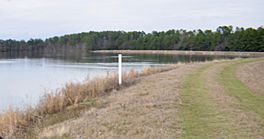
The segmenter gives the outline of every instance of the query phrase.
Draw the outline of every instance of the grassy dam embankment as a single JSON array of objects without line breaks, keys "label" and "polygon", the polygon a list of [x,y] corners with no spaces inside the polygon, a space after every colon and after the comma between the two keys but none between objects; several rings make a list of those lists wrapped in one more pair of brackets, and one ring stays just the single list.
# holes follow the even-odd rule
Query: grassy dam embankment
[{"label": "grassy dam embankment", "polygon": [[[71,84],[62,89],[60,93],[55,93],[46,96],[37,108],[31,108],[25,112],[10,110],[5,113],[0,115],[0,135],[7,137],[42,138],[117,138],[216,138],[264,138],[264,73],[264,58],[249,58],[243,59],[223,60],[197,63],[179,64],[166,69],[146,70],[141,73],[131,72],[126,75],[125,84],[122,88],[115,85],[116,75],[109,80],[103,79],[96,79],[92,82],[81,84]],[[26,128],[22,128],[23,122]]]}]

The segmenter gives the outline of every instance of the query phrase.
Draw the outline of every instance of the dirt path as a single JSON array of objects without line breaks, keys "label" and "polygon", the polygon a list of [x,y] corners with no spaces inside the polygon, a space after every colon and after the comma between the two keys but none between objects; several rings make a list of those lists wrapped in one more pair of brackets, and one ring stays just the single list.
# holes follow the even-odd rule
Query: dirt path
[{"label": "dirt path", "polygon": [[178,111],[180,101],[179,96],[180,82],[185,75],[202,66],[204,64],[191,64],[182,66],[174,70],[149,76],[145,78],[135,85],[121,91],[117,92],[110,96],[102,99],[100,101],[105,104],[103,108],[97,109],[93,109],[83,114],[80,118],[68,121],[46,128],[40,135],[40,137],[53,137],[74,138],[81,136],[84,138],[132,138],[130,139],[139,138],[179,138],[181,135],[181,126]]}]

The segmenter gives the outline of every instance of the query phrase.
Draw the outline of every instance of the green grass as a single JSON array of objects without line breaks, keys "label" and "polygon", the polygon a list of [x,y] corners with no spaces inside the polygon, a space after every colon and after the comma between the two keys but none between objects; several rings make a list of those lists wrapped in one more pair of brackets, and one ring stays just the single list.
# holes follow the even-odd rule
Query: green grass
[{"label": "green grass", "polygon": [[251,62],[255,62],[259,59],[251,59],[249,60],[241,60],[237,62],[231,66],[226,67],[221,73],[220,81],[225,87],[230,96],[232,96],[238,99],[240,103],[239,104],[240,109],[247,111],[251,111],[257,114],[264,119],[264,98],[257,95],[256,94],[256,93],[251,90],[236,77],[235,73],[238,67],[244,64],[246,64]]},{"label": "green grass", "polygon": [[[193,138],[197,139],[212,138],[235,138],[239,137],[246,138],[250,138],[251,136],[255,136],[262,135],[262,129],[257,129],[261,132],[255,132],[251,134],[250,131],[252,129],[248,129],[247,125],[236,125],[239,123],[236,118],[235,113],[228,113],[228,111],[223,111],[222,106],[213,99],[210,95],[211,91],[215,91],[207,88],[207,83],[206,78],[208,70],[215,66],[214,64],[210,64],[204,66],[195,72],[187,76],[184,81],[183,87],[181,93],[181,97],[182,103],[180,111],[182,122],[182,138]],[[244,64],[257,61],[260,59],[242,59],[233,61],[226,66],[222,67],[220,73],[217,78],[219,83],[224,86],[225,89],[223,93],[234,98],[238,101],[234,103],[227,104],[227,106],[230,106],[230,110],[234,110],[239,109],[246,113],[255,113],[251,116],[257,116],[256,120],[258,116],[264,119],[264,98],[257,95],[253,92],[244,84],[237,78],[235,73],[238,67]],[[264,121],[258,121],[261,126]],[[248,124],[254,124],[253,122]],[[241,122],[244,123],[249,123],[245,122]]]},{"label": "green grass", "polygon": [[209,95],[208,88],[206,88],[205,73],[208,68],[213,65],[209,65],[202,68],[196,72],[190,75],[185,79],[183,89],[181,93],[182,101],[181,110],[181,114],[183,121],[183,129],[182,138],[214,138],[218,135],[227,134],[228,130],[225,123],[223,121],[222,115],[219,111],[214,101],[210,99]]}]

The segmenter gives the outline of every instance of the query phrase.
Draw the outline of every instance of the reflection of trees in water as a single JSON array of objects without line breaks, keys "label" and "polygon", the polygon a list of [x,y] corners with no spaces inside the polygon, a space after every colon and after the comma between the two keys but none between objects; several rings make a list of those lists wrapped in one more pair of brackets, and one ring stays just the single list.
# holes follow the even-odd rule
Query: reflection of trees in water
[{"label": "reflection of trees in water", "polygon": [[[84,51],[81,49],[73,50],[71,49],[67,51],[66,50],[46,51],[19,51],[21,52],[16,51],[2,52],[0,54],[0,59],[6,59],[23,58],[27,57],[28,58],[48,58],[59,59],[67,61],[83,63],[91,63],[104,62],[102,63],[116,62],[118,58],[114,56],[117,54],[101,53],[95,53]],[[152,54],[128,54],[123,57],[123,61],[126,62],[143,62],[164,63],[174,63],[181,62],[202,61],[207,61],[215,59],[227,59],[234,58],[234,56],[223,56],[207,55],[209,56],[203,55],[174,55]]]},{"label": "reflection of trees in water", "polygon": [[24,57],[31,58],[42,58],[43,56],[43,52],[39,52],[25,51],[10,51],[6,52],[0,52],[0,58],[3,59],[7,59],[22,58],[26,58]]}]

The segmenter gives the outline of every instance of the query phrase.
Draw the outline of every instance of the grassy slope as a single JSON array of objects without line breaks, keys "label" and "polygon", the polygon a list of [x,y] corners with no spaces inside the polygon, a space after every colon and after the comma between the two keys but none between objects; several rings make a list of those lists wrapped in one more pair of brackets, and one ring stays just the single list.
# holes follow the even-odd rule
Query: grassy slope
[{"label": "grassy slope", "polygon": [[[182,103],[181,110],[183,122],[182,124],[183,128],[182,137],[185,138],[225,138],[242,136],[248,133],[243,133],[244,130],[238,131],[235,126],[228,122],[231,120],[232,122],[237,119],[229,119],[226,117],[236,117],[230,113],[226,113],[221,111],[221,106],[217,106],[217,103],[210,96],[210,92],[205,81],[206,73],[213,65],[207,65],[196,72],[186,77],[182,91],[181,95],[182,97]],[[243,83],[236,78],[235,74],[236,70],[240,65],[255,61],[257,60],[238,60],[223,69],[220,74],[219,79],[219,83],[224,86],[226,95],[233,97],[239,100],[239,104],[234,107],[234,109],[240,109],[245,112],[252,111],[264,118],[264,99],[256,96],[253,92],[246,87]]]},{"label": "grassy slope", "polygon": [[[179,121],[175,122],[177,124],[181,121],[183,122],[178,125],[182,131],[181,132],[182,138],[254,138],[261,138],[264,134],[264,127],[263,123],[264,115],[264,98],[257,96],[247,87],[240,81],[236,77],[235,73],[241,65],[257,61],[258,59],[244,59],[240,60],[225,62],[227,66],[221,66],[217,63],[211,63],[203,65],[200,69],[195,69],[194,72],[186,76],[180,93],[181,101],[180,111],[174,112],[172,116],[179,114]],[[233,98],[234,102],[225,106],[232,107],[230,111],[235,110],[234,113],[223,110],[223,106],[212,97],[212,91],[208,85],[208,80],[206,80],[209,75],[208,71],[220,67],[219,72],[216,77],[211,77],[224,88],[223,94]],[[158,123],[155,118],[144,115],[142,116],[143,121],[147,121],[146,117],[154,123]],[[246,122],[240,122],[241,117],[236,117],[236,114],[240,115],[240,111],[243,116],[248,114],[253,117],[241,118]],[[173,85],[168,84],[171,78],[166,79],[163,75],[162,78],[168,86],[172,87]],[[162,91],[159,88],[153,88],[157,93],[158,97]],[[152,116],[153,109],[150,110],[152,111],[140,110]],[[176,128],[167,125],[166,127],[176,132]],[[130,123],[137,123],[137,118],[133,117],[133,121]],[[141,120],[135,127],[143,125]],[[172,123],[169,118],[165,118],[168,123]],[[260,123],[259,126],[252,126],[249,124],[256,124]],[[144,87],[144,91],[149,90],[150,87]],[[258,130],[260,131],[250,133],[253,130]],[[158,105],[158,101],[155,101],[154,105]],[[167,90],[165,91],[172,92],[176,90]],[[138,93],[138,87],[134,91]],[[175,75],[169,77],[177,78]],[[122,111],[126,111],[128,109],[122,109]],[[164,106],[168,107],[167,102]],[[129,93],[124,93],[127,94],[132,93],[129,90]],[[151,91],[150,95],[155,92]],[[121,116],[122,119],[127,117]],[[255,127],[260,127],[260,129],[254,128]],[[168,132],[170,136],[172,132]],[[127,98],[127,95],[122,97]],[[159,109],[166,110],[160,107]],[[165,86],[161,84],[162,88]],[[164,96],[164,89],[162,95]],[[217,93],[219,89],[214,92]],[[143,137],[142,135],[136,137]],[[182,73],[188,72],[187,70]],[[150,86],[154,86],[152,83]],[[116,109],[114,113],[117,113]]]},{"label": "grassy slope", "polygon": [[[247,124],[250,122],[242,122],[238,124],[236,122],[240,120],[239,118],[233,119],[237,115],[223,111],[222,105],[216,102],[217,100],[213,99],[210,88],[206,79],[209,75],[208,73],[212,68],[216,68],[217,63],[206,64],[194,72],[185,77],[181,91],[181,98],[182,102],[180,107],[180,111],[176,113],[179,114],[181,119],[182,138],[258,138],[263,137],[264,133],[264,129],[263,121],[260,122],[263,126],[260,126],[260,135],[259,132],[250,133],[250,129],[248,131],[247,129],[243,130],[242,128],[251,128],[245,124]],[[232,110],[238,110],[242,112],[241,114],[248,113],[253,113],[253,116],[260,117],[264,120],[264,98],[258,96],[245,85],[240,81],[236,77],[235,73],[238,67],[244,64],[256,61],[260,59],[253,59],[247,60],[235,60],[228,63],[227,66],[219,66],[221,72],[217,74],[217,77],[211,77],[215,80],[222,86],[224,87],[224,94],[233,98],[236,100],[235,104],[226,105],[232,107]],[[259,122],[257,118],[255,122]],[[168,82],[166,79],[166,85]],[[251,129],[255,130],[256,128]],[[245,125],[241,125],[241,123]]]},{"label": "grassy slope", "polygon": [[1,113],[0,114],[0,136],[8,137],[21,138],[26,138],[28,135],[31,139],[38,132],[38,128],[42,128],[51,125],[65,121],[65,120],[74,118],[79,116],[82,110],[97,106],[96,99],[105,96],[109,95],[113,90],[118,90],[129,86],[135,83],[135,81],[142,77],[156,73],[163,72],[177,68],[173,66],[168,67],[150,68],[146,68],[140,72],[132,71],[134,70],[128,72],[123,75],[123,83],[121,87],[116,83],[117,79],[117,74],[110,74],[106,77],[96,78],[92,80],[87,81],[83,83],[71,83],[67,84],[62,88],[54,92],[49,92],[43,96],[35,108],[29,107],[24,110],[14,109],[11,108]]}]

